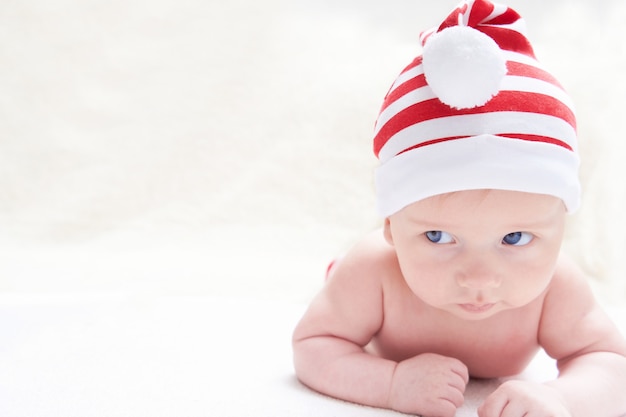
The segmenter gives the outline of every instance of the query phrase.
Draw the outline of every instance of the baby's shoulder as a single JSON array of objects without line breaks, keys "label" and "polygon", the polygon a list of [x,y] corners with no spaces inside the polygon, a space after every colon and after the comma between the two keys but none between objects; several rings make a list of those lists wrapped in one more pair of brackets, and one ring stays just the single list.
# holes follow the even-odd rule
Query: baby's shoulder
[{"label": "baby's shoulder", "polygon": [[572,294],[573,293],[582,293],[586,295],[591,292],[588,280],[588,278],[578,264],[575,263],[570,257],[562,253],[557,262],[554,274],[549,287],[549,294],[553,296],[558,295],[559,297],[566,293]]},{"label": "baby's shoulder", "polygon": [[329,280],[344,280],[375,281],[380,282],[385,276],[398,269],[397,257],[393,248],[385,239],[382,230],[377,230],[367,235],[357,242],[355,245],[336,261],[329,277]]},{"label": "baby's shoulder", "polygon": [[589,279],[579,266],[563,254],[559,259],[552,279],[544,297],[541,321],[544,329],[549,329],[550,333],[555,328],[563,328],[568,323],[575,328],[582,319],[591,314],[600,311],[600,307],[595,297],[590,284]]},{"label": "baby's shoulder", "polygon": [[550,356],[559,359],[567,358],[587,352],[600,351],[626,352],[626,344],[620,333],[595,298],[588,278],[574,262],[562,256],[558,263],[543,304],[542,316],[540,322],[539,339],[542,346]]},{"label": "baby's shoulder", "polygon": [[395,258],[395,250],[386,240],[382,229],[376,229],[363,237],[355,244],[349,252],[353,256],[361,258],[363,257],[368,258],[380,262],[388,258]]}]

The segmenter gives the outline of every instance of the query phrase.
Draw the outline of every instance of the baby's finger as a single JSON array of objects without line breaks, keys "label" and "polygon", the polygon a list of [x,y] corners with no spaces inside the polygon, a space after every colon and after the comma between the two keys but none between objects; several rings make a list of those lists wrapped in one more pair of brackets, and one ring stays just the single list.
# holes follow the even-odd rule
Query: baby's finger
[{"label": "baby's finger", "polygon": [[455,373],[452,373],[448,382],[449,387],[456,390],[457,390],[462,396],[465,391],[467,384],[465,380],[462,376]]},{"label": "baby's finger", "polygon": [[509,398],[505,395],[501,395],[500,391],[496,391],[488,397],[482,405],[478,408],[477,412],[479,417],[504,417],[503,413],[505,409],[509,403]]},{"label": "baby's finger", "polygon": [[464,402],[464,397],[463,392],[458,389],[454,387],[450,387],[450,388],[446,394],[440,399],[448,401],[453,404],[455,408],[458,408],[462,406]]},{"label": "baby's finger", "polygon": [[465,386],[469,381],[469,372],[467,367],[464,363],[459,360],[455,360],[455,361],[451,369],[453,373],[454,373],[461,377],[462,381]]}]

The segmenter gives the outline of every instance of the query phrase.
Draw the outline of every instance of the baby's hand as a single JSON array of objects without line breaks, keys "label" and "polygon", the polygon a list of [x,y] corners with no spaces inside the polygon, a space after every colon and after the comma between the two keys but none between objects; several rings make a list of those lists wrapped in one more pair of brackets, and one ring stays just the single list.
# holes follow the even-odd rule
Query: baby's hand
[{"label": "baby's hand", "polygon": [[500,386],[497,390],[488,397],[478,410],[478,417],[570,417],[571,415],[559,393],[553,388],[545,385],[523,381],[507,381]]},{"label": "baby's hand", "polygon": [[456,413],[457,408],[463,404],[465,388],[469,379],[467,367],[457,359],[429,353],[420,355],[398,363],[393,377],[389,400],[389,407],[395,410],[412,414],[419,414],[425,417],[453,417]]}]

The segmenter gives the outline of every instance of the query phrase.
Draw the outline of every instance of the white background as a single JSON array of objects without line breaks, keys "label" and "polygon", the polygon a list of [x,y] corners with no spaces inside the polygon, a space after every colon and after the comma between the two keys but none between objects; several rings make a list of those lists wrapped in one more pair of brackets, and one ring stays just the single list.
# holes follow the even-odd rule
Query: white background
[{"label": "white background", "polygon": [[[437,24],[454,6],[456,1],[252,0],[219,1],[215,0],[26,0],[1,2],[0,9],[0,291],[6,293],[135,292],[163,294],[243,295],[306,302],[321,285],[327,262],[380,222],[374,210],[372,175],[376,162],[370,149],[373,124],[385,92],[400,70],[419,53],[418,32]],[[573,254],[612,302],[625,299],[626,227],[623,212],[626,202],[626,145],[622,127],[626,90],[625,3],[620,0],[579,1],[516,0],[508,2],[527,20],[529,35],[540,61],[558,77],[577,103],[583,165],[584,205],[570,221],[565,249]]]}]

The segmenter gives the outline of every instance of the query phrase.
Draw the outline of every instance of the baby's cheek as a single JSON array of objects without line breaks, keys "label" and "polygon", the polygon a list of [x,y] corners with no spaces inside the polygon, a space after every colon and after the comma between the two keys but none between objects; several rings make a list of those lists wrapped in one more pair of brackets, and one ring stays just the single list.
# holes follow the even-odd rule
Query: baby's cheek
[{"label": "baby's cheek", "polygon": [[415,295],[426,303],[432,306],[440,306],[448,304],[457,292],[451,284],[451,280],[445,278],[440,274],[419,274],[419,278],[413,280],[408,286]]},{"label": "baby's cheek", "polygon": [[517,307],[520,307],[529,303],[534,300],[542,294],[549,284],[551,278],[544,277],[537,275],[535,276],[530,275],[517,278],[515,284],[508,289],[510,296],[510,303]]}]

